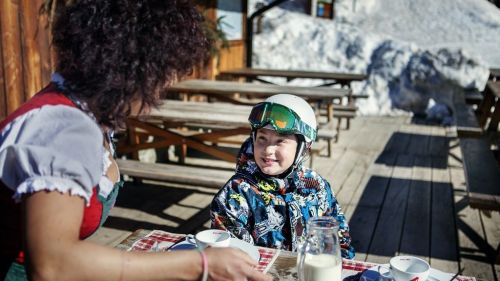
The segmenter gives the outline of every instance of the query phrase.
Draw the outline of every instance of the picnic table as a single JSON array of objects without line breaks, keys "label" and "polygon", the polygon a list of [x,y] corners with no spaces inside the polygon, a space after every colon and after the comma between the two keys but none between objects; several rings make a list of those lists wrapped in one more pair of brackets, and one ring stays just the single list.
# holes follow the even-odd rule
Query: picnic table
[{"label": "picnic table", "polygon": [[265,76],[270,77],[281,77],[286,78],[287,81],[291,81],[298,78],[317,79],[328,80],[333,81],[322,84],[321,86],[325,86],[339,84],[342,86],[350,87],[350,83],[354,81],[363,81],[368,77],[364,74],[348,73],[341,73],[318,71],[290,70],[267,69],[257,68],[239,68],[235,69],[224,70],[220,72],[220,78],[246,78],[263,82],[264,83],[272,83],[259,77]]},{"label": "picnic table", "polygon": [[[224,138],[240,135],[249,136],[250,126],[247,120],[252,107],[248,106],[223,103],[189,102],[170,100],[165,100],[158,108],[145,115],[130,117],[127,121],[127,127],[129,138],[128,144],[119,146],[118,151],[123,154],[134,153],[141,149],[162,148],[172,145],[182,145],[181,163],[188,147],[201,151],[218,159],[233,162],[237,159],[234,155],[213,144],[232,142]],[[319,129],[318,138],[332,138],[332,132],[326,129]],[[152,142],[141,142],[138,134],[158,137]],[[193,127],[206,129],[203,131],[190,131],[179,128]],[[242,143],[241,139],[236,143]]]},{"label": "picnic table", "polygon": [[[496,81],[488,81],[486,88],[484,92],[482,101],[475,112],[471,106],[466,104],[464,94],[460,92],[455,93],[453,105],[454,109],[457,135],[459,139],[469,202],[470,207],[488,210],[500,210],[500,166],[495,158],[491,148],[491,142],[497,138],[498,130],[498,126],[500,119],[500,82]],[[498,255],[500,261],[500,252]]]},{"label": "picnic table", "polygon": [[266,84],[246,83],[242,83],[231,81],[220,81],[196,79],[185,80],[172,85],[169,89],[170,94],[174,93],[191,95],[194,94],[202,94],[220,100],[229,102],[234,104],[247,105],[253,105],[257,102],[250,100],[246,100],[241,96],[260,99],[265,98],[277,94],[290,94],[299,96],[312,103],[316,102],[319,108],[323,103],[327,108],[327,114],[328,120],[333,117],[334,103],[334,99],[341,99],[348,96],[352,91],[349,89],[336,89],[329,87],[309,87],[285,86]]},{"label": "picnic table", "polygon": [[[259,263],[257,269],[272,276],[274,280],[298,280],[297,269],[297,253],[288,251],[261,247],[257,247],[260,255]],[[127,251],[154,251],[156,246],[161,242],[163,246],[162,250],[168,249],[168,247],[184,239],[186,235],[167,232],[159,230],[152,230],[138,229],[116,246],[116,248]],[[379,274],[383,270],[380,264],[354,260],[349,260],[343,259],[342,266],[342,280],[350,280],[355,281],[359,280],[372,281],[378,280]],[[459,280],[463,281],[470,280],[475,280],[475,278],[443,272],[436,269],[431,269],[432,280]],[[390,257],[386,259],[389,261]]]}]

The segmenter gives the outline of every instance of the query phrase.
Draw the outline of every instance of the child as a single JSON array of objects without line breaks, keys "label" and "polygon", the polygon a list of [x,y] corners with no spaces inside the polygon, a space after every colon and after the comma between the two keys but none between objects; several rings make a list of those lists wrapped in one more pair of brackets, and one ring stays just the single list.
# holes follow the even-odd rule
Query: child
[{"label": "child", "polygon": [[271,97],[253,107],[249,119],[252,129],[251,137],[244,142],[239,152],[236,173],[217,194],[211,203],[211,212],[212,228],[226,229],[241,239],[260,246],[297,251],[298,241],[303,241],[307,219],[316,216],[334,216],[339,223],[339,235],[343,258],[354,258],[354,250],[350,244],[351,240],[346,220],[328,182],[313,170],[303,167],[302,163],[316,137],[317,127],[315,113],[307,102],[299,97],[287,94],[280,94]]}]

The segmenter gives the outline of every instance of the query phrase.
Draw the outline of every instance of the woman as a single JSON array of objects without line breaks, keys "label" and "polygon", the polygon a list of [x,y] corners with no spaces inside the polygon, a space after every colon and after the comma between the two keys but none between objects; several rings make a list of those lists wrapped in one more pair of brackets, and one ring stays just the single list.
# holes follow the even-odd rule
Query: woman
[{"label": "woman", "polygon": [[57,61],[56,72],[48,86],[0,123],[0,204],[3,208],[0,223],[2,238],[0,244],[1,261],[0,276],[10,280],[151,280],[200,280],[268,280],[267,276],[253,269],[254,261],[241,251],[230,249],[208,249],[202,252],[190,251],[159,253],[125,252],[84,241],[103,224],[120,188],[118,167],[113,159],[112,131],[122,125],[129,114],[136,114],[158,104],[158,99],[172,81],[188,73],[194,65],[205,57],[209,44],[200,26],[202,19],[191,3],[184,0],[117,0],[113,1],[91,0],[73,0],[68,6],[60,8],[57,12],[52,32]]}]

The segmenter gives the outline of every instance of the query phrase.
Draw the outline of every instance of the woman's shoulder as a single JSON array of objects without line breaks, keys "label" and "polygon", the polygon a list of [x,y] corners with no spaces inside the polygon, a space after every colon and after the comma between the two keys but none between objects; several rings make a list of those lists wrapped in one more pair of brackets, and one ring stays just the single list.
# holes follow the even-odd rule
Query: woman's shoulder
[{"label": "woman's shoulder", "polygon": [[51,138],[65,136],[77,135],[81,138],[83,138],[100,145],[102,142],[102,134],[98,125],[86,114],[77,108],[66,105],[44,105],[27,111],[6,123],[4,127],[0,129],[4,137],[11,135],[17,135],[21,136],[26,135],[35,136],[39,140],[47,140]]}]

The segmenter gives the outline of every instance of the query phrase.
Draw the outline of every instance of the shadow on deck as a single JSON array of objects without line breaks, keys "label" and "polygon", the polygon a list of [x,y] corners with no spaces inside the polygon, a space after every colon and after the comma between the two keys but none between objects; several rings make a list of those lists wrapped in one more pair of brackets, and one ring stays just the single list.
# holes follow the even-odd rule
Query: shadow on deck
[{"label": "shadow on deck", "polygon": [[[449,272],[456,272],[464,269],[463,274],[477,277],[481,280],[498,280],[499,266],[493,265],[492,261],[496,249],[491,245],[497,245],[500,238],[500,214],[496,213],[486,213],[470,208],[466,201],[461,157],[456,140],[447,136],[444,128],[419,124],[409,124],[404,119],[372,118],[356,118],[351,125],[351,129],[342,133],[342,137],[336,145],[337,152],[333,158],[319,157],[317,170],[332,182],[338,198],[349,220],[354,245],[357,251],[357,259],[385,264],[393,255],[404,254],[419,256],[428,260],[433,267]],[[156,229],[180,233],[194,233],[209,226],[209,205],[216,190],[208,188],[163,184],[127,182],[124,187],[112,212],[103,229],[93,238],[107,244],[112,231],[129,233],[139,228]],[[367,143],[366,136],[372,139]]]}]

